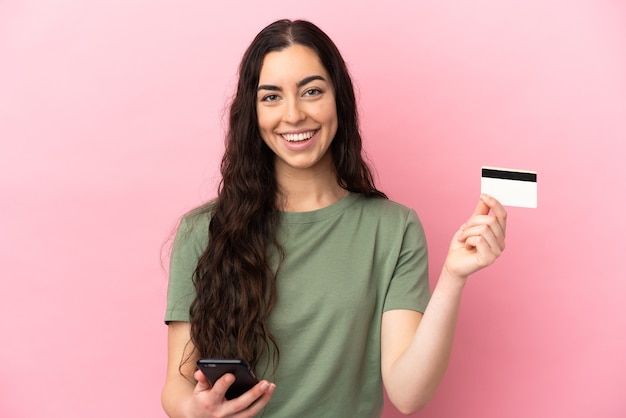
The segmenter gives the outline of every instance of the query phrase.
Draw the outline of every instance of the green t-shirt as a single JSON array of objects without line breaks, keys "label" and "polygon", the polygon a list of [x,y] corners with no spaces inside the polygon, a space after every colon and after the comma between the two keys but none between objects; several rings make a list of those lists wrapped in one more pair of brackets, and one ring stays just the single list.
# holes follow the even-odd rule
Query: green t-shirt
[{"label": "green t-shirt", "polygon": [[[263,417],[380,417],[383,405],[383,392],[380,363],[381,316],[384,311],[402,309],[424,312],[430,296],[427,267],[427,247],[422,227],[415,212],[397,203],[382,198],[367,198],[358,194],[351,194],[332,205],[312,212],[282,212],[278,236],[285,250],[285,259],[277,277],[278,299],[270,317],[270,328],[279,345],[280,360],[276,374],[271,379],[277,386],[272,399],[266,408]],[[207,232],[210,213],[205,210],[195,210],[183,218],[172,249],[166,321],[189,321],[189,304],[194,296],[192,277],[198,258],[207,246]],[[258,378],[270,378],[258,369]]]}]

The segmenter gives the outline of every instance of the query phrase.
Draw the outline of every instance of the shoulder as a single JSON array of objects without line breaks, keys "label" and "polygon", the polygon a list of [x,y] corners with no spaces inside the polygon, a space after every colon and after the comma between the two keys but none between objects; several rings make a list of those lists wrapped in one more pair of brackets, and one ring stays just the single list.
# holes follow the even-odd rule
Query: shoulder
[{"label": "shoulder", "polygon": [[415,210],[403,204],[387,199],[375,197],[367,197],[359,195],[352,208],[351,216],[354,220],[359,228],[363,228],[370,229],[391,238],[396,237],[401,237],[408,233],[413,233],[420,236],[424,234],[423,230],[423,226]]},{"label": "shoulder", "polygon": [[181,226],[190,229],[194,229],[197,227],[202,227],[205,225],[208,227],[215,204],[215,199],[206,203],[191,210],[183,215],[180,222]]},{"label": "shoulder", "polygon": [[418,217],[414,209],[392,200],[376,197],[367,197],[360,195],[356,202],[356,206],[369,215],[372,216],[389,219],[396,219],[401,221],[418,220]]},{"label": "shoulder", "polygon": [[206,247],[208,239],[208,230],[212,212],[215,201],[211,201],[193,209],[182,216],[177,230],[175,243],[190,245],[193,247],[197,247],[201,248]]}]

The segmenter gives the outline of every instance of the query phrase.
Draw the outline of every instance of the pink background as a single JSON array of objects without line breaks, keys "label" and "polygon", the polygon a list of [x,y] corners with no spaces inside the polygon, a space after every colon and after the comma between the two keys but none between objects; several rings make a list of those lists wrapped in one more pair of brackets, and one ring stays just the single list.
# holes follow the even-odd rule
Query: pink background
[{"label": "pink background", "polygon": [[[376,167],[381,185],[393,199],[418,209],[429,240],[434,284],[451,235],[470,213],[478,196],[481,164],[538,171],[539,209],[511,208],[507,252],[494,268],[474,276],[466,290],[451,367],[437,395],[420,417],[626,417],[626,316],[623,311],[626,288],[624,257],[626,166],[626,6],[620,0],[498,0],[398,2],[279,1],[241,2],[126,0],[122,2],[65,0],[50,2],[4,0],[0,4],[0,237],[2,341],[0,345],[0,417],[161,417],[160,396],[166,357],[166,328],[163,322],[168,241],[179,215],[214,195],[221,152],[225,105],[233,90],[236,68],[245,47],[262,26],[280,17],[309,18],[329,33],[345,55],[357,84],[367,149]],[[384,416],[400,416],[390,405]]]}]

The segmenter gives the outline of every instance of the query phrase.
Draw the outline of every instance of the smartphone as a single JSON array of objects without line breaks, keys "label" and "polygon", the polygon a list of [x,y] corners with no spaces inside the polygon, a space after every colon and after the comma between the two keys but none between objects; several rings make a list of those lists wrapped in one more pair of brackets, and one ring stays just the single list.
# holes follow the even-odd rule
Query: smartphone
[{"label": "smartphone", "polygon": [[209,382],[214,385],[216,381],[226,373],[232,373],[235,377],[235,382],[230,386],[225,395],[226,399],[232,399],[238,397],[250,389],[259,382],[247,362],[239,359],[224,359],[206,358],[197,360],[197,366],[203,373]]}]

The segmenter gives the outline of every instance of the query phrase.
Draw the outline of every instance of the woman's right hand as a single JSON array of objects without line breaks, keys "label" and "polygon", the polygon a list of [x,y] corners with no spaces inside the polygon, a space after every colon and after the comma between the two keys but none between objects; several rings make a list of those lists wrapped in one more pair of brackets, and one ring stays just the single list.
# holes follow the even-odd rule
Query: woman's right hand
[{"label": "woman's right hand", "polygon": [[197,382],[194,388],[192,395],[187,406],[187,416],[192,417],[213,418],[224,417],[243,418],[256,416],[267,404],[271,398],[275,388],[274,384],[264,380],[261,381],[248,391],[240,396],[230,400],[225,399],[226,392],[235,380],[234,375],[227,373],[215,382],[213,388],[202,372],[198,370],[193,374]]},{"label": "woman's right hand", "polygon": [[276,386],[266,380],[261,381],[251,389],[235,399],[227,400],[224,395],[235,379],[233,374],[227,374],[218,379],[212,387],[202,372],[195,367],[198,359],[197,351],[190,341],[190,322],[173,321],[168,324],[168,357],[165,384],[162,393],[162,401],[163,407],[168,416],[173,418],[252,417],[260,413],[270,400]]}]

